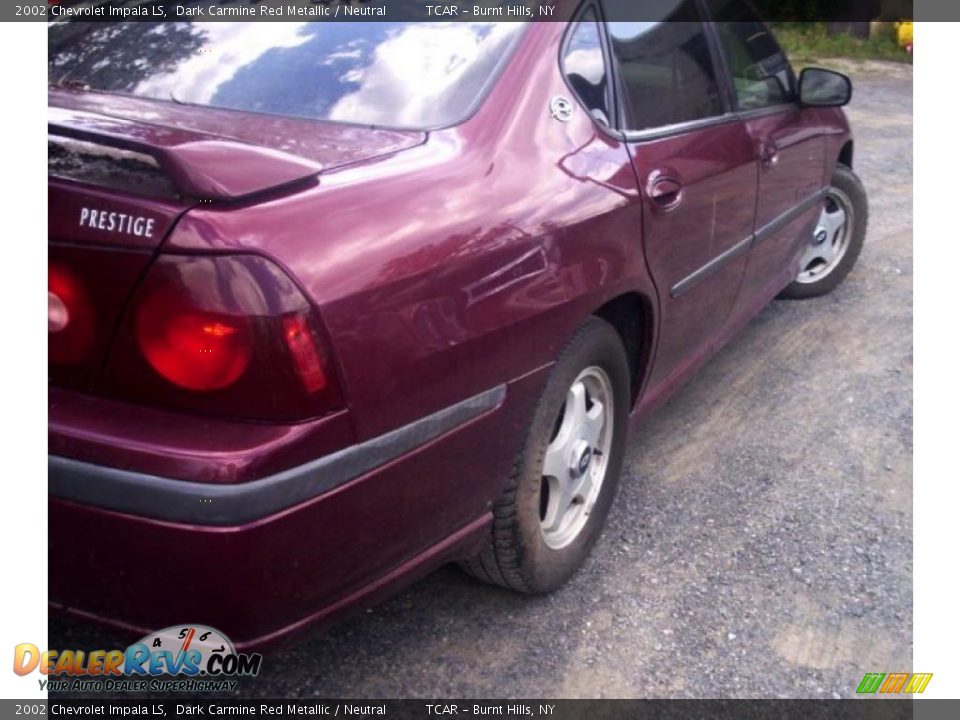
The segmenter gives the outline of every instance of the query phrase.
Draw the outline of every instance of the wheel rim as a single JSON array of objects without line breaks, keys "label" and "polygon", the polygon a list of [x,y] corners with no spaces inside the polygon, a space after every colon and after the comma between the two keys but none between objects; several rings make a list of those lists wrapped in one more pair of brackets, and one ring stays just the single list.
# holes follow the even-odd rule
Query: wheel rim
[{"label": "wheel rim", "polygon": [[835,270],[842,260],[849,248],[853,222],[853,206],[848,196],[838,188],[832,187],[827,193],[819,220],[800,261],[801,272],[797,278],[798,283],[809,284],[821,280]]},{"label": "wheel rim", "polygon": [[607,472],[612,444],[614,419],[614,397],[611,380],[605,370],[594,366],[581,372],[568,390],[565,402],[556,421],[551,439],[544,456],[540,501],[540,527],[545,544],[554,549],[561,549],[574,541],[586,525],[598,497]]}]

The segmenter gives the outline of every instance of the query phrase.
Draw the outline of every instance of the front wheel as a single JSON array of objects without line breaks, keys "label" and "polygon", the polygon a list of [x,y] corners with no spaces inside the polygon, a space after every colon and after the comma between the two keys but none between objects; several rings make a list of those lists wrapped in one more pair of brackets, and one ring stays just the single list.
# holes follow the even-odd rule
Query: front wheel
[{"label": "front wheel", "polygon": [[857,175],[848,167],[838,164],[824,200],[820,217],[800,259],[800,271],[796,279],[781,293],[780,298],[803,299],[827,294],[840,284],[856,263],[862,248],[866,233],[868,214],[868,204],[865,191]]},{"label": "front wheel", "polygon": [[581,326],[558,358],[538,404],[525,443],[503,493],[493,507],[494,521],[489,541],[479,555],[461,564],[467,572],[485,581],[527,593],[549,592],[566,582],[582,564],[602,528],[614,498],[623,460],[630,400],[630,376],[624,346],[611,324],[594,317]]}]

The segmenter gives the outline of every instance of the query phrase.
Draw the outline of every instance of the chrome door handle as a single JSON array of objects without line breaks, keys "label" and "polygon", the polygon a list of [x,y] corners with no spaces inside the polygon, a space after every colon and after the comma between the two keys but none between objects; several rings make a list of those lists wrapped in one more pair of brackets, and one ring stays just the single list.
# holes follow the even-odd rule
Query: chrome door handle
[{"label": "chrome door handle", "polygon": [[665,210],[673,208],[680,204],[683,198],[683,185],[682,181],[675,177],[655,173],[652,175],[648,184],[647,193],[651,200],[658,207]]},{"label": "chrome door handle", "polygon": [[772,143],[761,143],[759,153],[761,163],[766,167],[771,168],[777,165],[779,158],[778,148]]}]

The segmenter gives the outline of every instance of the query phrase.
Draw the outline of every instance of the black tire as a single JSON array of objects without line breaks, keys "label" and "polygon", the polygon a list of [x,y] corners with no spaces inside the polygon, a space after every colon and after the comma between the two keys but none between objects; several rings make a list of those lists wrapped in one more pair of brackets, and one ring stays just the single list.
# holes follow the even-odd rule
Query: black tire
[{"label": "black tire", "polygon": [[[615,496],[623,461],[630,402],[630,375],[625,349],[618,334],[610,324],[592,316],[575,333],[560,355],[545,384],[525,441],[503,493],[493,506],[494,520],[490,537],[479,555],[460,564],[465,571],[481,580],[525,593],[546,593],[563,585],[581,566],[601,531]],[[541,531],[541,495],[545,451],[557,429],[569,389],[586,368],[600,368],[605,372],[612,388],[613,402],[612,441],[609,460],[599,485],[599,494],[582,528],[566,546],[556,549],[548,546]]]},{"label": "black tire", "polygon": [[814,282],[805,282],[795,281],[782,291],[778,297],[788,299],[803,299],[821,296],[830,292],[840,284],[853,268],[861,252],[866,234],[869,208],[866,193],[859,178],[849,167],[838,164],[832,177],[831,186],[844,194],[849,200],[852,207],[853,220],[850,224],[850,238],[844,255],[836,266]]}]

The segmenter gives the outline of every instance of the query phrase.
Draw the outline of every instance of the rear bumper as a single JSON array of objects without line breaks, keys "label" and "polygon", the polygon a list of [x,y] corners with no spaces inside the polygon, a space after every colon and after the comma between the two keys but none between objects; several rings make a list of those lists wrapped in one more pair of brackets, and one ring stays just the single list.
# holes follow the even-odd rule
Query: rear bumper
[{"label": "rear bumper", "polygon": [[51,495],[64,499],[145,517],[199,525],[233,526],[261,519],[332,490],[421,447],[477,417],[500,406],[506,394],[506,386],[501,385],[387,434],[347,448],[300,466],[254,481],[235,484],[218,484],[191,482],[103,466],[56,456],[49,457],[49,491]]},{"label": "rear bumper", "polygon": [[488,533],[491,506],[517,452],[546,368],[494,389],[389,434],[266,478],[238,484],[184,482],[54,457],[50,460],[49,581],[51,608],[139,634],[185,621],[221,628],[239,647],[263,647],[305,627],[318,625],[365,606],[444,563],[474,554]]},{"label": "rear bumper", "polygon": [[[134,640],[168,625],[194,621],[183,618],[208,617],[212,620],[201,623],[223,629],[238,651],[265,650],[307,631],[319,629],[381,601],[447,563],[470,557],[479,552],[489,533],[492,516],[489,511],[457,531],[386,572],[354,587],[336,591],[349,578],[324,571],[323,566],[305,567],[287,555],[272,556],[262,548],[252,548],[253,555],[240,558],[242,542],[227,550],[220,563],[210,563],[211,538],[195,537],[197,553],[166,552],[163,559],[144,557],[136,561],[132,556],[162,538],[162,534],[147,532],[153,540],[145,544],[131,538],[124,553],[106,563],[104,557],[84,568],[76,564],[90,559],[53,549],[59,544],[51,536],[49,609],[53,613],[108,627]],[[118,518],[100,514],[69,503],[51,500],[50,521],[65,530],[95,526],[122,533],[135,530]],[[263,562],[268,558],[276,566],[266,573]],[[187,580],[185,586],[176,588],[177,580]],[[330,588],[329,599],[324,599],[324,588]]]}]

